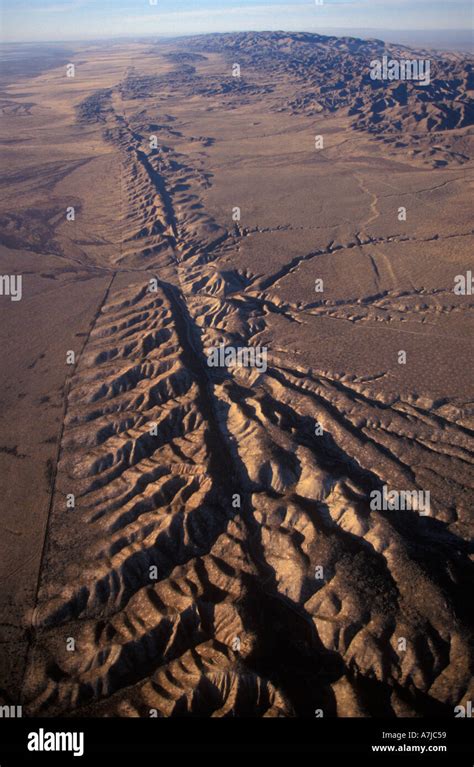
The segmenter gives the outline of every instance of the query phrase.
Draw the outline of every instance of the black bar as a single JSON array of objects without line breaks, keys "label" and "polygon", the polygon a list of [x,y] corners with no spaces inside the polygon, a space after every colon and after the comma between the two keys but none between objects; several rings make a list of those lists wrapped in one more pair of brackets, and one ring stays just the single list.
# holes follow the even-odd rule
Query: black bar
[{"label": "black bar", "polygon": [[[120,763],[134,756],[173,754],[240,754],[247,753],[312,754],[359,757],[361,761],[396,764],[447,764],[461,766],[474,764],[474,727],[472,719],[319,719],[245,719],[241,718],[205,719],[189,717],[168,719],[80,719],[76,718],[56,719],[25,718],[0,721],[0,767],[14,767],[25,764],[93,764],[100,756],[122,756]],[[84,754],[76,758],[72,752],[33,752],[28,750],[29,733],[47,732],[84,733]],[[396,747],[390,751],[373,750],[373,746]],[[425,747],[424,752],[412,750],[414,746]]]}]

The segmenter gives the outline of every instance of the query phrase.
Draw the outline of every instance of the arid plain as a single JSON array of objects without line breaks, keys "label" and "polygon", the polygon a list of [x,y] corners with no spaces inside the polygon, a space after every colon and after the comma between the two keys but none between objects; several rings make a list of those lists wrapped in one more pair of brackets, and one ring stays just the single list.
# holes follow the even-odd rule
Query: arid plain
[{"label": "arid plain", "polygon": [[[472,597],[473,404],[472,373],[473,300],[468,273],[472,266],[472,62],[459,54],[432,55],[431,86],[370,82],[369,62],[378,56],[425,56],[373,41],[278,33],[246,33],[171,41],[86,44],[52,51],[48,66],[22,64],[5,73],[1,85],[0,272],[22,276],[22,300],[0,295],[0,506],[0,703],[23,706],[25,714],[97,716],[414,716],[447,713],[473,697],[470,616]],[[266,348],[268,369],[208,367],[207,352],[218,346]],[[371,493],[383,489],[429,493],[430,510],[370,508]],[[467,276],[465,294],[453,290],[458,275]]]}]

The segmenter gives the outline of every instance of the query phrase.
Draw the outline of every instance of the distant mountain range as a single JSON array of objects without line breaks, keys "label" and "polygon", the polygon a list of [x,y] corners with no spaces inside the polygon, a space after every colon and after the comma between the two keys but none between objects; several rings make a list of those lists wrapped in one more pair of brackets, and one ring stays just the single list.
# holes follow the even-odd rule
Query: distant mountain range
[{"label": "distant mountain range", "polygon": [[[350,125],[353,129],[366,131],[395,146],[408,146],[415,152],[429,159],[436,154],[433,164],[442,165],[450,161],[462,163],[468,159],[465,143],[465,129],[474,123],[473,91],[474,87],[474,59],[468,55],[453,53],[440,54],[386,43],[377,39],[364,40],[352,37],[338,37],[307,33],[265,32],[247,32],[234,34],[206,35],[186,39],[187,50],[226,54],[231,62],[239,63],[242,71],[241,88],[251,73],[263,75],[267,84],[273,82],[276,95],[282,78],[292,78],[292,96],[288,99],[288,87],[277,110],[312,115],[345,112],[354,119]],[[413,80],[375,80],[371,78],[371,61],[382,61],[385,56],[388,61],[429,61],[430,72],[429,85]],[[439,140],[447,152],[441,156],[439,152]],[[438,148],[432,151],[433,142]]]}]

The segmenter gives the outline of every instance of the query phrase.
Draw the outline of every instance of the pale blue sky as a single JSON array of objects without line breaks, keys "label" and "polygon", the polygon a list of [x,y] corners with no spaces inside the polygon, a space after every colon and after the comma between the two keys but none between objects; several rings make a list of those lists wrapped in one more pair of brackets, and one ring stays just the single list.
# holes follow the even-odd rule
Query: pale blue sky
[{"label": "pale blue sky", "polygon": [[171,36],[221,31],[262,30],[303,30],[314,31],[331,29],[412,30],[438,30],[463,29],[467,31],[472,24],[472,0],[325,0],[321,6],[312,0],[203,0],[157,0],[154,6],[149,0],[1,0],[1,41],[32,41],[77,40],[119,36],[162,35]]}]

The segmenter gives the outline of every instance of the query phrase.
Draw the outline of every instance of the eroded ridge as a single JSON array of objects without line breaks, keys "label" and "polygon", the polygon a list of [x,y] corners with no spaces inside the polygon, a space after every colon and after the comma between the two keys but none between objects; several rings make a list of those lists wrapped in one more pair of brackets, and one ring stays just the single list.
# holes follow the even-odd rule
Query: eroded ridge
[{"label": "eroded ridge", "polygon": [[[316,709],[331,715],[410,715],[443,712],[465,696],[469,679],[469,618],[461,594],[468,584],[468,508],[472,498],[472,435],[469,418],[453,403],[388,395],[376,377],[344,376],[291,363],[282,351],[269,349],[267,371],[209,368],[207,350],[220,345],[247,346],[264,340],[269,318],[277,309],[290,322],[301,322],[301,313],[318,307],[298,306],[278,298],[278,281],[305,261],[299,258],[272,278],[220,262],[240,246],[241,230],[224,230],[207,212],[197,190],[209,183],[194,164],[167,144],[161,129],[125,117],[116,92],[105,92],[82,109],[80,120],[99,110],[107,140],[114,142],[122,159],[124,186],[120,226],[122,246],[109,269],[115,276],[88,338],[68,390],[46,555],[35,613],[25,686],[26,708],[33,715],[313,715]],[[419,508],[384,510],[371,507],[370,496],[385,486],[430,494],[429,514],[422,515]],[[159,152],[148,150],[145,142],[153,129],[159,137]],[[128,79],[119,93],[138,87],[136,78]]]}]

